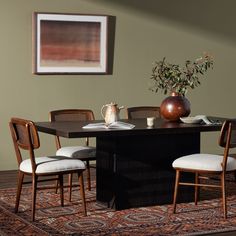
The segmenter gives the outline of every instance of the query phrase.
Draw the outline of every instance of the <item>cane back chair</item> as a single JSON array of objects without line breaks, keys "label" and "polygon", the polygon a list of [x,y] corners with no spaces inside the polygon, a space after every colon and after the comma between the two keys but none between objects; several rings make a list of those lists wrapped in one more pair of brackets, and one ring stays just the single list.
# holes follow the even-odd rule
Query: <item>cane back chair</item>
[{"label": "cane back chair", "polygon": [[127,108],[127,118],[130,119],[146,118],[149,117],[156,117],[156,118],[160,117],[160,107],[156,106],[139,106],[135,107],[131,107]]},{"label": "cane back chair", "polygon": [[[85,196],[82,172],[85,170],[85,164],[80,160],[63,156],[51,156],[35,157],[35,150],[40,147],[40,141],[37,130],[35,125],[32,121],[19,118],[12,118],[9,123],[10,128],[17,159],[18,167],[18,179],[15,209],[16,214],[18,211],[22,187],[23,184],[32,183],[32,221],[36,220],[35,219],[36,193],[38,189],[52,188],[45,185],[41,186],[38,186],[38,182],[52,181],[57,179],[59,182],[60,192],[61,206],[64,206],[63,185],[63,174],[77,173],[79,179],[80,191],[82,202],[84,215],[86,215],[86,209]],[[31,175],[33,181],[27,182],[24,181],[24,175]],[[25,151],[29,153],[28,159],[24,159]]]},{"label": "cane back chair", "polygon": [[[173,202],[173,213],[177,212],[176,211],[176,203],[179,185],[194,186],[195,190],[195,205],[197,205],[199,192],[199,187],[205,187],[220,188],[222,194],[223,210],[224,218],[227,218],[226,190],[225,187],[226,184],[225,179],[226,173],[232,172],[234,173],[236,169],[236,159],[228,155],[231,149],[236,147],[236,119],[231,120],[227,120],[223,123],[220,134],[218,143],[224,150],[224,155],[202,154],[194,154],[181,157],[175,160],[172,164],[173,167],[176,171],[176,176],[174,193]],[[191,172],[195,174],[195,179],[194,183],[182,182],[180,180],[180,172]],[[206,182],[210,174],[215,174],[220,176],[220,184],[214,184],[210,183],[208,184],[201,182],[204,178]]]},{"label": "cane back chair", "polygon": [[[96,148],[91,146],[89,146],[89,138],[85,138],[85,145],[81,146],[62,146],[61,143],[59,136],[55,136],[56,146],[57,150],[56,155],[60,155],[67,156],[67,157],[80,159],[86,163],[87,181],[88,190],[90,191],[91,189],[90,164],[90,161],[95,161],[96,159]],[[92,110],[86,109],[63,109],[59,110],[55,110],[50,112],[49,114],[49,118],[51,122],[60,121],[90,121],[94,120],[94,114]],[[72,175],[69,175],[69,187],[70,185],[69,192],[69,200],[71,200],[72,190]]]}]

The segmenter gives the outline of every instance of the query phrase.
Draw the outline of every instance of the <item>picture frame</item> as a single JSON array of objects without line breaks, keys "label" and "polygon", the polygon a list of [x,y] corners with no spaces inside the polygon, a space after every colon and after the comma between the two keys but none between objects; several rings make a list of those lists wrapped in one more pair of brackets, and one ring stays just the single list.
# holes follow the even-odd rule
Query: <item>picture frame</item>
[{"label": "picture frame", "polygon": [[34,12],[33,17],[33,73],[36,74],[108,74],[108,21],[109,17],[105,15],[66,14],[58,13],[44,13]]}]

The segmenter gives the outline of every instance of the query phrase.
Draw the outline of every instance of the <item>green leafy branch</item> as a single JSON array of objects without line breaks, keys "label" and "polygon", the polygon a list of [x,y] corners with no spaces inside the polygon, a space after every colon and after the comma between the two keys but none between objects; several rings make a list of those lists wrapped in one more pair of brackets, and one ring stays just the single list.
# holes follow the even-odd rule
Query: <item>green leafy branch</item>
[{"label": "green leafy branch", "polygon": [[213,68],[213,58],[208,54],[204,54],[203,56],[197,59],[193,62],[188,59],[185,63],[185,67],[180,67],[180,65],[172,64],[167,62],[165,57],[160,61],[154,63],[152,70],[151,78],[150,79],[154,82],[150,90],[157,92],[161,89],[166,95],[168,91],[169,92],[176,92],[184,96],[187,92],[189,88],[193,89],[201,84],[200,77],[206,73],[209,68]]}]

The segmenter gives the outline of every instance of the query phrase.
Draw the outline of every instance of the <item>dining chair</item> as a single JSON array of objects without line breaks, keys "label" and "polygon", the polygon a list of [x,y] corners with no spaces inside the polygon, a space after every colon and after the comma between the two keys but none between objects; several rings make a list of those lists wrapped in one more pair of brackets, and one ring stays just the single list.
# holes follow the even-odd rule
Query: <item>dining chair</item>
[{"label": "dining chair", "polygon": [[[220,134],[218,143],[224,150],[224,154],[220,155],[208,154],[200,153],[188,155],[177,158],[172,164],[173,167],[176,171],[176,175],[174,192],[173,203],[173,213],[176,213],[176,203],[178,192],[179,185],[194,186],[195,190],[194,192],[195,200],[195,205],[197,205],[199,192],[199,187],[204,187],[221,188],[223,207],[224,218],[227,219],[227,210],[226,195],[225,184],[226,186],[225,178],[226,174],[230,172],[235,172],[236,168],[236,159],[230,156],[230,149],[235,148],[236,146],[236,119],[230,119],[232,120],[227,120],[223,123]],[[195,174],[195,179],[193,183],[188,182],[184,182],[180,181],[180,174],[183,172],[190,172]],[[209,174],[219,175],[220,179],[220,184],[214,184],[206,182],[202,182],[199,180],[205,179],[205,181],[209,180]]]},{"label": "dining chair", "polygon": [[[62,148],[61,141],[59,137],[60,136],[55,136],[56,146],[57,150],[56,155],[60,155],[67,156],[67,157],[80,159],[86,163],[87,181],[88,190],[90,191],[91,190],[91,186],[90,161],[95,161],[96,159],[96,148],[91,146],[89,146],[89,138],[85,138],[85,145],[77,146],[63,146]],[[93,111],[88,109],[60,109],[62,110],[58,110],[50,111],[49,116],[49,118],[51,122],[60,121],[91,121],[95,119]],[[72,188],[72,175],[69,175],[69,199],[71,202]]]},{"label": "dining chair", "polygon": [[156,117],[156,118],[160,117],[160,107],[156,106],[138,106],[136,107],[129,107],[125,110],[127,110],[127,118],[130,119],[146,118],[149,117]]},{"label": "dining chair", "polygon": [[[18,179],[15,208],[16,214],[18,211],[21,193],[23,184],[32,183],[32,221],[36,220],[35,219],[36,197],[36,191],[42,189],[53,188],[46,185],[39,186],[38,183],[48,181],[57,180],[59,181],[61,206],[64,206],[63,181],[63,175],[71,173],[77,173],[79,181],[81,198],[82,198],[82,203],[84,215],[86,216],[86,207],[85,196],[82,172],[85,170],[85,164],[81,161],[77,159],[73,158],[69,158],[64,156],[47,156],[35,157],[35,150],[40,147],[40,141],[37,129],[35,125],[32,121],[19,118],[11,118],[9,124],[12,137],[17,160],[18,166]],[[24,176],[29,174],[32,178],[32,181],[28,182],[24,181]],[[27,152],[29,153],[29,158],[24,158]]]}]

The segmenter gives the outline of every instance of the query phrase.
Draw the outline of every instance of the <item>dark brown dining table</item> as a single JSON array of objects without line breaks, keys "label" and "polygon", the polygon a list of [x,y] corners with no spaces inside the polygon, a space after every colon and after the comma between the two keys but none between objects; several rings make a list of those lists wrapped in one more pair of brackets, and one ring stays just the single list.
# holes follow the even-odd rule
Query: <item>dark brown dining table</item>
[{"label": "dark brown dining table", "polygon": [[[175,176],[175,172],[172,167],[172,162],[177,158],[181,156],[200,152],[201,132],[207,132],[220,131],[222,123],[226,118],[214,117],[209,117],[214,123],[209,125],[203,124],[187,124],[179,122],[169,122],[160,118],[156,119],[153,128],[147,127],[146,119],[123,120],[121,121],[135,125],[134,129],[86,129],[82,128],[89,122],[64,122],[60,121],[52,122],[35,122],[38,131],[67,138],[96,137],[97,158],[96,167],[96,195],[97,201],[105,203],[118,210],[136,207],[165,204],[171,203],[172,199]],[[185,202],[193,200],[193,187],[183,187],[179,195],[178,202]],[[188,174],[182,178],[192,180],[193,176]],[[103,121],[92,121],[95,123]],[[217,147],[217,140],[215,140],[216,145]]]}]

